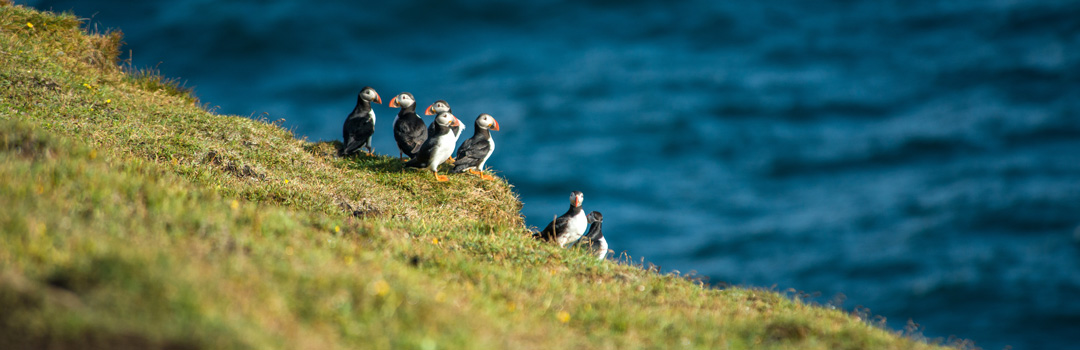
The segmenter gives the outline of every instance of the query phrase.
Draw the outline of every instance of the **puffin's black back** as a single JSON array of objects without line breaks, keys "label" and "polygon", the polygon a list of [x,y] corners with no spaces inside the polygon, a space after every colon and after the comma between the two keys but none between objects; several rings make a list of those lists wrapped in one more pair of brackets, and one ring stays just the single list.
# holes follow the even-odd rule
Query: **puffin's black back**
[{"label": "puffin's black back", "polygon": [[353,154],[362,147],[368,148],[370,151],[371,146],[368,142],[374,132],[374,123],[369,116],[371,109],[370,102],[364,100],[359,95],[356,106],[346,119],[343,128],[343,141],[344,145],[341,154],[345,156]]},{"label": "puffin's black back", "polygon": [[415,112],[415,104],[410,106],[399,111],[398,118],[394,126],[394,136],[398,146],[402,153],[412,158],[416,156],[427,139],[428,133],[428,129],[422,118]]},{"label": "puffin's black back", "polygon": [[459,146],[454,166],[451,173],[460,173],[465,171],[470,168],[478,167],[481,162],[492,152],[488,139],[490,139],[490,130],[481,127],[478,122],[474,122],[474,135]]},{"label": "puffin's black back", "polygon": [[588,230],[584,236],[587,241],[593,242],[597,241],[603,237],[602,228],[603,218],[601,213],[596,211],[592,211],[587,215],[587,219],[590,225]]}]

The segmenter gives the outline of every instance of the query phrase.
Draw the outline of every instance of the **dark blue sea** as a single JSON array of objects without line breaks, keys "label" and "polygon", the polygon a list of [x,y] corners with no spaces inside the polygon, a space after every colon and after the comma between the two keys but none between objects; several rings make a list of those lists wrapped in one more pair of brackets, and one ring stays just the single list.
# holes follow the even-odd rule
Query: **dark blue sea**
[{"label": "dark blue sea", "polygon": [[[849,310],[865,307],[897,331],[914,319],[928,338],[966,337],[985,349],[1080,349],[1080,2],[1074,0],[832,1],[516,1],[233,1],[189,0],[155,1],[16,1],[55,11],[72,10],[100,31],[119,27],[126,35],[125,59],[182,80],[220,113],[280,120],[308,140],[336,140],[362,86],[376,87],[385,102],[401,90],[414,93],[422,107],[445,98],[468,127],[478,113],[490,113],[499,121],[498,148],[488,164],[517,187],[529,225],[540,226],[566,209],[570,190],[585,192],[584,208],[602,212],[611,249],[683,273],[694,271],[715,283],[804,291]],[[390,128],[396,109],[377,105],[376,153],[397,155]]]}]

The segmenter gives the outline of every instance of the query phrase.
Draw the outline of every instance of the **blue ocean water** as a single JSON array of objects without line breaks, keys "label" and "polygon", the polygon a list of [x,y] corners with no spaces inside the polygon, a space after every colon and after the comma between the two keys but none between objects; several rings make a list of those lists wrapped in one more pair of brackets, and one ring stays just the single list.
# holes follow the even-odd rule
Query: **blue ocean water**
[{"label": "blue ocean water", "polygon": [[[498,150],[487,163],[516,186],[529,224],[539,227],[566,208],[570,190],[585,192],[585,209],[602,211],[611,248],[672,270],[695,271],[713,282],[818,292],[824,301],[843,294],[845,310],[861,305],[886,318],[891,329],[902,329],[910,318],[923,326],[926,337],[968,337],[984,348],[1051,349],[1080,348],[1080,153],[1080,3],[1072,0],[747,2],[543,1],[524,3],[508,0],[352,2],[174,0],[166,2],[35,0],[17,2],[57,11],[72,10],[101,30],[122,28],[133,63],[185,79],[201,99],[224,113],[279,119],[309,140],[335,140],[361,86],[374,86],[386,100],[400,91],[411,91],[423,105],[445,98],[467,123],[483,112],[499,119]],[[397,155],[389,126],[397,110],[379,105],[375,152]]]}]

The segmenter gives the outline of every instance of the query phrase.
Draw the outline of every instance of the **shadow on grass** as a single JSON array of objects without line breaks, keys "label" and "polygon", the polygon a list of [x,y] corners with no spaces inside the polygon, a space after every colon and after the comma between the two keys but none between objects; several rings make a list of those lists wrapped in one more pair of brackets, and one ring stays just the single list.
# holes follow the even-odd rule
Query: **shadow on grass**
[{"label": "shadow on grass", "polygon": [[357,154],[344,157],[349,167],[356,169],[364,169],[375,172],[388,173],[390,172],[399,173],[406,169],[404,167],[404,162],[395,157],[378,155],[372,156],[364,154]]},{"label": "shadow on grass", "polygon": [[[341,157],[340,152],[343,146],[343,142],[336,140],[331,141],[322,141],[309,143],[303,146],[306,151],[317,156],[327,158],[337,158],[342,159],[347,167],[354,169],[361,169],[379,173],[398,173],[412,171],[420,171],[415,169],[406,169],[404,166],[405,162],[397,157],[390,155],[381,155],[377,154],[373,156],[362,153]],[[449,170],[444,165],[441,169]]]},{"label": "shadow on grass", "polygon": [[305,151],[313,155],[321,157],[337,156],[338,153],[343,146],[342,142],[335,140],[333,141],[322,141],[305,143],[303,147]]}]

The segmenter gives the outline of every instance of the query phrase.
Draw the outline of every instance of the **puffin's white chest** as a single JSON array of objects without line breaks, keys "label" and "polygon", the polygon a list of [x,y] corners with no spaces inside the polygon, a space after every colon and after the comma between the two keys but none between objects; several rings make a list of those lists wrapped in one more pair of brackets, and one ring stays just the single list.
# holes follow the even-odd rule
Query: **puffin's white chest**
[{"label": "puffin's white chest", "polygon": [[604,259],[608,251],[608,245],[605,238],[601,237],[597,242],[595,242],[592,248],[594,253],[597,255],[598,259]]},{"label": "puffin's white chest", "polygon": [[369,110],[368,115],[371,120],[372,124],[375,124],[376,122],[376,116],[373,110]]},{"label": "puffin's white chest", "polygon": [[568,244],[575,242],[581,238],[587,227],[587,220],[583,210],[576,215],[570,218],[569,222],[567,224],[566,230],[562,235],[557,237],[557,242],[561,247],[565,247]]},{"label": "puffin's white chest", "polygon": [[493,139],[489,137],[487,141],[489,145],[489,151],[480,162],[477,167],[479,171],[483,171],[486,162],[494,152],[495,148],[495,143]]},{"label": "puffin's white chest", "polygon": [[439,136],[432,152],[432,158],[428,168],[433,171],[436,171],[439,165],[446,161],[452,154],[458,137],[452,132],[445,133],[447,134]]}]

